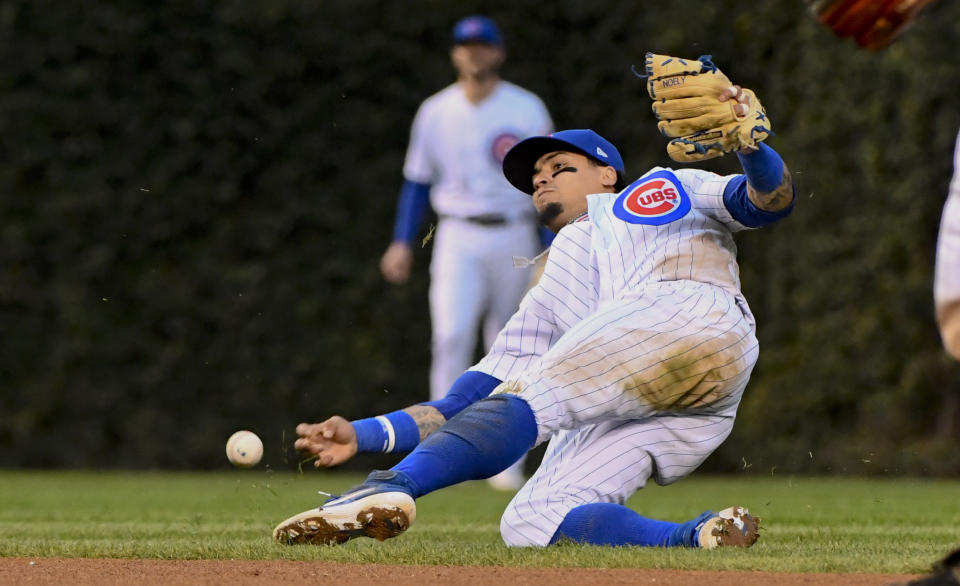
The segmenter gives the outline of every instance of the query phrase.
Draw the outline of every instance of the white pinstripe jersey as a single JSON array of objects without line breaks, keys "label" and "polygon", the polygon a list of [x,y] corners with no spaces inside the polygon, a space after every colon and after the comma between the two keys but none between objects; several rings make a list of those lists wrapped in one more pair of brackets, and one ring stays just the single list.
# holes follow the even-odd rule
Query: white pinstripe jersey
[{"label": "white pinstripe jersey", "polygon": [[747,319],[754,323],[741,292],[733,233],[748,228],[733,218],[724,204],[723,192],[728,182],[739,175],[723,176],[697,169],[672,170],[657,167],[617,194],[595,194],[587,196],[589,213],[560,230],[550,249],[549,259],[539,282],[522,301],[518,310],[500,333],[489,353],[473,368],[505,381],[526,369],[532,361],[543,354],[572,326],[607,305],[640,295],[647,284],[669,281],[690,281],[715,285],[736,296]]},{"label": "white pinstripe jersey", "polygon": [[431,185],[430,204],[438,214],[461,217],[491,213],[498,213],[516,217],[532,214],[533,208],[529,197],[512,186],[503,176],[501,164],[507,151],[519,141],[527,137],[549,133],[552,129],[552,122],[544,104],[534,93],[501,79],[492,94],[476,105],[468,100],[460,83],[454,83],[424,101],[415,117],[404,166],[404,177],[408,180]]},{"label": "white pinstripe jersey", "polygon": [[958,134],[954,157],[954,174],[950,184],[949,193],[942,214],[937,246],[934,292],[935,301],[939,305],[943,305],[953,301],[960,300],[960,134]]}]

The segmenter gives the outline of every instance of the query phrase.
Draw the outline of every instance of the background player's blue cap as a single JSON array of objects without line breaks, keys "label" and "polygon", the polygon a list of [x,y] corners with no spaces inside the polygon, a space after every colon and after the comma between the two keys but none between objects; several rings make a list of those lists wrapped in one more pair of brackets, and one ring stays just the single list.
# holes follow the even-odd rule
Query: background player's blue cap
[{"label": "background player's blue cap", "polygon": [[592,130],[586,129],[575,129],[556,132],[550,135],[530,137],[518,143],[508,151],[503,161],[503,172],[508,181],[518,189],[532,195],[534,190],[532,181],[535,162],[543,155],[555,151],[564,151],[577,152],[616,169],[619,183],[623,181],[625,173],[622,157],[614,145]]},{"label": "background player's blue cap", "polygon": [[480,43],[484,43],[499,46],[503,46],[503,40],[497,25],[489,18],[477,15],[473,15],[464,18],[457,22],[453,30],[453,44]]}]

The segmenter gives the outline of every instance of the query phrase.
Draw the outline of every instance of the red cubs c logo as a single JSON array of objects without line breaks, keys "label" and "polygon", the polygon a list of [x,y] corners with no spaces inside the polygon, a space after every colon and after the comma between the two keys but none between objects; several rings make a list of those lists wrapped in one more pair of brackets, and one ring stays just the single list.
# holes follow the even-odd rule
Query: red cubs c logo
[{"label": "red cubs c logo", "polygon": [[493,159],[497,164],[502,164],[506,154],[511,148],[519,142],[519,138],[516,134],[509,132],[503,132],[495,137],[491,143],[490,152]]},{"label": "red cubs c logo", "polygon": [[636,181],[621,192],[613,204],[612,211],[616,217],[628,223],[654,225],[663,225],[685,216],[691,210],[691,200],[684,190],[681,182],[671,171],[664,169],[652,173]]},{"label": "red cubs c logo", "polygon": [[676,189],[670,184],[662,180],[650,180],[638,186],[628,194],[624,200],[624,207],[629,212],[641,216],[653,217],[668,214],[678,206],[680,202]]}]

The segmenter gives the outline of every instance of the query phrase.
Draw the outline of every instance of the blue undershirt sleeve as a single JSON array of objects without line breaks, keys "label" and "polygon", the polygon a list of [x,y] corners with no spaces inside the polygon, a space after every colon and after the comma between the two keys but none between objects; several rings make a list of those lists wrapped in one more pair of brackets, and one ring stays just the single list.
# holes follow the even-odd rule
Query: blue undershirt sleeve
[{"label": "blue undershirt sleeve", "polygon": [[394,242],[401,241],[409,244],[414,241],[429,203],[430,184],[414,182],[406,179],[401,188],[398,204],[393,237]]},{"label": "blue undershirt sleeve", "polygon": [[747,195],[747,182],[759,191],[768,192],[773,190],[781,183],[784,165],[782,160],[776,152],[764,143],[760,143],[760,150],[749,155],[737,154],[745,173],[728,182],[723,193],[724,205],[733,217],[743,225],[752,228],[757,228],[769,225],[789,215],[793,208],[793,201],[784,209],[774,212],[766,211],[756,207]]},{"label": "blue undershirt sleeve", "polygon": [[471,404],[489,395],[502,381],[488,374],[477,371],[466,371],[456,379],[445,397],[439,400],[427,402],[422,404],[436,408],[448,421],[458,413]]}]

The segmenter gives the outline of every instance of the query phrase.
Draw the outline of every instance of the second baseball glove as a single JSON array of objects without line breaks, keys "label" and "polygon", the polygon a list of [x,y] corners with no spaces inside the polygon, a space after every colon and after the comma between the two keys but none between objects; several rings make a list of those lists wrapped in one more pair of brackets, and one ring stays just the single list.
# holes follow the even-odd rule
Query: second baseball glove
[{"label": "second baseball glove", "polygon": [[805,0],[817,20],[829,28],[840,37],[853,37],[858,45],[870,50],[879,50],[885,47],[903,31],[933,0]]},{"label": "second baseball glove", "polygon": [[770,123],[761,104],[751,90],[741,89],[749,96],[748,111],[742,116],[736,113],[737,100],[719,101],[720,94],[734,84],[713,64],[709,55],[690,60],[666,55],[646,53],[647,90],[654,102],[652,106],[661,134],[671,139],[666,150],[672,159],[679,162],[699,161],[716,157],[738,150],[746,146],[756,148],[758,143],[772,134]]}]

